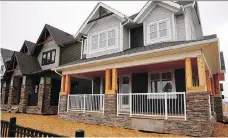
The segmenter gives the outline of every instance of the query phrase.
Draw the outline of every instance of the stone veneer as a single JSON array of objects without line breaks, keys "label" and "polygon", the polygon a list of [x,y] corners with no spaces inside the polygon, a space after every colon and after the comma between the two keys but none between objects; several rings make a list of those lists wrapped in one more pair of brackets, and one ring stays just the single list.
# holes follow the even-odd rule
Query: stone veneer
[{"label": "stone veneer", "polygon": [[222,102],[222,97],[220,96],[213,96],[214,110],[216,114],[216,117],[217,121],[222,122],[223,121],[223,117]]},{"label": "stone veneer", "polygon": [[149,131],[157,132],[162,133],[172,133],[191,136],[212,136],[214,128],[216,122],[214,116],[211,115],[209,101],[210,97],[208,92],[191,92],[186,94],[187,120],[182,119],[176,119],[158,120],[151,118],[130,117],[129,115],[122,115],[116,116],[116,94],[105,94],[105,99],[104,114],[100,113],[86,113],[70,111],[71,112],[66,112],[67,100],[67,96],[63,95],[60,96],[59,117],[63,119],[72,120],[78,122],[82,122],[94,124],[99,124],[111,126],[115,126],[133,129]]},{"label": "stone veneer", "polygon": [[10,86],[9,89],[9,93],[8,102],[10,109],[12,105],[17,105],[18,103],[18,99],[20,88],[20,86]]},{"label": "stone veneer", "polygon": [[28,95],[31,90],[32,92],[32,86],[30,85],[21,85],[21,95],[20,99],[21,97],[19,107],[19,112],[25,113],[27,108],[28,102]]}]

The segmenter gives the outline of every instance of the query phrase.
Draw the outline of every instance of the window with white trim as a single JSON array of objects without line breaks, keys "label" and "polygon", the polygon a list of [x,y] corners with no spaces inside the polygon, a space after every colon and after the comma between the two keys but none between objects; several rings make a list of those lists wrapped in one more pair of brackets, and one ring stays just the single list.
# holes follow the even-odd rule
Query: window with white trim
[{"label": "window with white trim", "polygon": [[149,92],[154,93],[168,92],[172,92],[173,91],[175,86],[174,87],[173,76],[173,72],[171,71],[167,71],[167,72],[151,73],[149,75]]},{"label": "window with white trim", "polygon": [[91,46],[90,50],[99,50],[99,49],[103,50],[103,49],[112,47],[116,46],[117,39],[116,34],[117,33],[117,29],[115,28],[116,29],[111,29],[97,33],[93,35],[92,36]]},{"label": "window with white trim", "polygon": [[[174,72],[172,71],[165,71],[161,72],[154,72],[147,74],[149,75],[148,78],[148,92],[151,93],[157,93],[174,92],[175,90],[175,89]],[[173,95],[168,98],[172,99],[176,98],[176,95]],[[148,100],[149,99],[155,98],[155,97],[152,96],[148,96]],[[157,96],[156,98],[159,98],[161,99],[165,97],[161,96]]]},{"label": "window with white trim", "polygon": [[158,41],[164,41],[170,39],[171,39],[171,34],[170,19],[164,19],[166,20],[156,21],[158,22],[149,23],[145,26],[147,26],[146,28],[147,38],[146,36],[147,44],[148,44]]}]

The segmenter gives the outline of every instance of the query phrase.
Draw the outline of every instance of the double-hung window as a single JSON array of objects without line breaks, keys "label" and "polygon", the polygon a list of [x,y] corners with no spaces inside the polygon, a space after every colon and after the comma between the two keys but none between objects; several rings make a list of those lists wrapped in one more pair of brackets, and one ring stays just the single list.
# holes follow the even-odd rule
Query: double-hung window
[{"label": "double-hung window", "polygon": [[99,33],[95,33],[97,34],[91,36],[91,45],[90,50],[93,51],[95,50],[96,51],[107,49],[113,47],[117,45],[116,42],[117,44],[117,38],[116,36],[117,30],[116,28],[114,29],[110,29],[106,31],[103,31]]},{"label": "double-hung window", "polygon": [[151,23],[148,23],[147,26],[147,36],[146,40],[147,38],[147,43],[149,44],[154,42],[159,41],[167,40],[171,38],[170,31],[171,31],[170,24],[170,19],[166,19],[164,20]]}]

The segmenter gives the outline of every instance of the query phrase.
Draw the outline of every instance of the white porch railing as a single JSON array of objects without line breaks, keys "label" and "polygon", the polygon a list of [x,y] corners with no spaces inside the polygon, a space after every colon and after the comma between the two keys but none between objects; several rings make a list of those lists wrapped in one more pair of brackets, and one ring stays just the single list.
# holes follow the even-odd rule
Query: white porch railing
[{"label": "white porch railing", "polygon": [[91,112],[100,112],[104,113],[104,94],[70,94],[69,96],[68,94],[67,111],[74,111]]},{"label": "white porch railing", "polygon": [[186,119],[186,103],[185,92],[171,92],[169,93],[137,93],[121,94],[117,94],[117,115],[122,114],[130,114],[130,116],[156,116],[165,117],[166,120],[169,117],[181,117],[185,119]]}]

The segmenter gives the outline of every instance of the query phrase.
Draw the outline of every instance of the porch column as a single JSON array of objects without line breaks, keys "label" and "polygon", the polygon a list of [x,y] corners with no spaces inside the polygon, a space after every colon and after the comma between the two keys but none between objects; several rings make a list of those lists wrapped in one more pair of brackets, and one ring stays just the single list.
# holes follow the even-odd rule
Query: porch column
[{"label": "porch column", "polygon": [[26,111],[27,106],[28,104],[28,100],[29,92],[32,92],[32,78],[28,76],[23,76],[23,78],[21,88],[21,92],[20,101],[19,106],[20,104],[19,108],[19,112],[25,113]]},{"label": "porch column", "polygon": [[[104,106],[104,114],[109,115],[116,115],[117,113],[117,93],[116,95],[117,91],[117,71],[114,67],[113,69],[106,69],[105,76],[105,95],[104,99],[105,97]],[[112,88],[111,86],[112,83]]]},{"label": "porch column", "polygon": [[206,77],[207,91],[210,92],[212,95],[212,87],[211,82],[210,75],[209,71],[206,71]]},{"label": "porch column", "polygon": [[192,73],[192,69],[191,58],[187,57],[185,60],[185,65],[186,81],[186,90],[187,92],[196,91],[196,92],[199,91],[207,91],[206,74],[205,66],[205,62],[202,56],[198,56],[197,59],[197,65],[199,81],[199,86],[193,86]]},{"label": "porch column", "polygon": [[71,88],[71,79],[69,74],[65,75],[62,75],[61,82],[61,91],[59,97],[59,105],[58,114],[62,114],[67,111],[67,106],[68,94],[70,94]]}]

